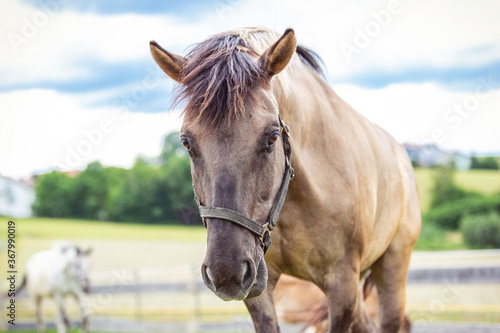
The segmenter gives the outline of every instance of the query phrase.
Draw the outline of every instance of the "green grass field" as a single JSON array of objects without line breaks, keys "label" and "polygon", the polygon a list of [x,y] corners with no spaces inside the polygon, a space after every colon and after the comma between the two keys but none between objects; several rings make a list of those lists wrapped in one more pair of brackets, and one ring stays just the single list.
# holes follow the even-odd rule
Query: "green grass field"
[{"label": "green grass field", "polygon": [[119,240],[129,240],[133,239],[174,241],[191,242],[197,242],[204,241],[206,237],[206,230],[201,226],[160,225],[152,224],[140,224],[109,222],[67,219],[41,218],[19,219],[19,229],[24,237],[43,239],[96,239]]},{"label": "green grass field", "polygon": [[[490,170],[470,170],[468,171],[456,171],[455,176],[456,183],[461,187],[467,190],[479,192],[487,195],[500,192],[500,171]],[[431,192],[434,182],[434,177],[436,170],[425,168],[416,168],[415,173],[419,189],[421,208],[423,213],[427,213],[431,198]]]},{"label": "green grass field", "polygon": [[[460,232],[436,229],[433,225],[423,225],[422,232],[414,250],[421,251],[458,250],[469,249],[464,243],[463,238]],[[490,170],[470,170],[468,171],[456,171],[455,176],[455,180],[458,185],[466,190],[473,191],[488,195],[500,192],[500,171]],[[417,168],[415,171],[419,192],[421,209],[423,214],[427,213],[430,204],[435,175],[437,171],[435,169],[421,168]]]},{"label": "green grass field", "polygon": [[[32,254],[50,247],[55,240],[70,240],[83,247],[90,247],[94,249],[93,257],[101,258],[92,265],[98,270],[118,270],[124,267],[137,268],[143,265],[154,267],[159,263],[175,266],[185,263],[201,261],[206,241],[206,231],[200,221],[200,226],[161,225],[136,224],[69,219],[42,218],[31,218],[27,219],[15,219],[16,225],[16,232],[17,262],[22,268]],[[0,228],[0,239],[7,239],[6,228]],[[2,242],[0,246],[2,253],[0,260],[4,260],[6,243]],[[2,224],[7,222],[6,218]]]}]

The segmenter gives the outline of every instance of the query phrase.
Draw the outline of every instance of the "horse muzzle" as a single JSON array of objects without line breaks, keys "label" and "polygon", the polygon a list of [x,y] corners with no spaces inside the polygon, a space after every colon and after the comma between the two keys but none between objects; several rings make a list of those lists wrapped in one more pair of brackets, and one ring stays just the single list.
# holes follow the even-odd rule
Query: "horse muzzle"
[{"label": "horse muzzle", "polygon": [[226,269],[222,270],[218,267],[205,264],[202,265],[202,275],[205,285],[218,297],[225,301],[240,300],[256,297],[262,294],[266,288],[267,284],[267,268],[264,259],[262,258],[256,270],[253,260],[244,260],[239,266],[234,269],[228,270]]},{"label": "horse muzzle", "polygon": [[89,279],[83,279],[82,282],[82,289],[84,293],[89,294],[90,292],[90,283]]}]

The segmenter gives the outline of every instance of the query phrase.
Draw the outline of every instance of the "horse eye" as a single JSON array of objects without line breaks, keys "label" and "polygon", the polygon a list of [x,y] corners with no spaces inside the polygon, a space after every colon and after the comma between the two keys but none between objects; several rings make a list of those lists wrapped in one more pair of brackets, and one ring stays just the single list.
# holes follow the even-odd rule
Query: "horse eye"
[{"label": "horse eye", "polygon": [[186,140],[188,139],[184,137],[180,139],[182,144],[188,152],[191,151],[191,147],[188,140]]},{"label": "horse eye", "polygon": [[278,139],[280,133],[276,132],[272,134],[268,137],[268,139],[265,151],[269,153],[270,152],[271,152],[274,146]]},{"label": "horse eye", "polygon": [[267,145],[270,146],[274,145],[278,139],[279,135],[278,133],[273,133],[268,139]]}]

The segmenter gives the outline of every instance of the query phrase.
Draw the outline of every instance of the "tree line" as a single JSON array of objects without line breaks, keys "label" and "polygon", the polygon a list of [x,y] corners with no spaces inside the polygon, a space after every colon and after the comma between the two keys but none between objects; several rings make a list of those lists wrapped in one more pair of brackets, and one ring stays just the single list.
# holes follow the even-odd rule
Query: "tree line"
[{"label": "tree line", "polygon": [[198,224],[200,220],[197,213],[191,181],[189,159],[179,145],[179,133],[172,133],[165,138],[160,156],[153,159],[137,158],[132,168],[104,167],[98,162],[91,163],[80,173],[75,177],[71,177],[64,173],[55,171],[38,177],[35,187],[36,198],[33,207],[34,215],[46,217],[58,217],[116,221],[122,222]]},{"label": "tree line", "polygon": [[480,169],[499,170],[500,166],[498,160],[494,157],[480,157],[472,156],[471,161],[471,169]]}]

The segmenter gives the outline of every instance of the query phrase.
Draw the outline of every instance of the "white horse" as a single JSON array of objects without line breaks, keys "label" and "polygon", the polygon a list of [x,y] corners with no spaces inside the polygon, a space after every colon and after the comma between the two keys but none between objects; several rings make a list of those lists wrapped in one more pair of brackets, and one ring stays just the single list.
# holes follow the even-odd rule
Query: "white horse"
[{"label": "white horse", "polygon": [[26,264],[25,275],[18,292],[25,287],[30,295],[34,300],[36,305],[37,321],[38,331],[45,332],[45,325],[43,320],[41,307],[43,298],[52,297],[56,302],[58,309],[56,324],[58,333],[70,332],[70,322],[68,317],[64,308],[64,298],[69,295],[75,297],[80,306],[81,310],[82,321],[81,332],[84,333],[88,332],[89,318],[89,314],[85,300],[85,293],[89,292],[90,249],[84,251],[71,243],[62,241],[54,243],[51,249],[40,252],[33,255]]}]

